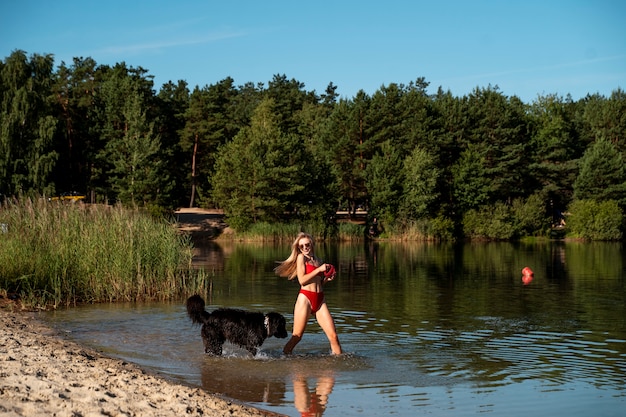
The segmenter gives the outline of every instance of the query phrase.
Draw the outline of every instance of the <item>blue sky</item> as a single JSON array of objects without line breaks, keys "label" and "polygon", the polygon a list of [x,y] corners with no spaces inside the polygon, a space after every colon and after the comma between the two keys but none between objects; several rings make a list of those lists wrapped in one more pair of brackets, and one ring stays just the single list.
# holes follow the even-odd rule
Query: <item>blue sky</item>
[{"label": "blue sky", "polygon": [[423,76],[430,84],[429,94],[441,87],[456,96],[468,95],[477,87],[497,86],[507,96],[515,95],[528,103],[545,94],[571,95],[576,100],[597,92],[607,97],[618,87],[626,90],[626,2],[619,0],[500,1],[460,0],[315,1],[227,0],[78,1],[10,0],[0,4],[0,56],[3,60],[18,48],[28,53],[53,53],[56,66],[63,60],[69,65],[74,57],[91,57],[99,64],[113,65],[119,62],[146,69],[154,78],[156,91],[167,81],[186,80],[191,87],[214,84],[230,75],[238,86],[250,82],[267,84],[275,74],[284,74],[305,84],[305,89],[322,93],[331,81],[341,97],[352,98],[360,89],[369,94],[390,83],[407,84]]}]

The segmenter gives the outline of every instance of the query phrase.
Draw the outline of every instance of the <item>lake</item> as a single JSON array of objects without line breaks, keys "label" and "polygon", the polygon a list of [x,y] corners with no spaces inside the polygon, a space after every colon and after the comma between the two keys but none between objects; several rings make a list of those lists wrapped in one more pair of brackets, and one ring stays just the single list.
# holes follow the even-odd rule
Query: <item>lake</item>
[{"label": "lake", "polygon": [[[303,339],[289,358],[281,354],[286,339],[268,338],[255,358],[236,346],[226,344],[223,358],[204,355],[200,329],[187,318],[183,301],[164,303],[93,305],[46,313],[45,318],[76,341],[176,380],[286,415],[367,416],[393,415],[470,416],[623,416],[626,409],[626,264],[622,243],[545,242],[541,243],[455,243],[369,243],[317,245],[317,255],[338,267],[337,279],[326,286],[326,300],[334,318],[345,354],[338,357],[330,356],[328,340],[312,318]],[[210,272],[211,291],[203,295],[209,308],[232,307],[265,312],[277,311],[285,315],[289,331],[298,285],[273,274],[274,263],[289,256],[289,244],[207,243],[196,249],[195,265]],[[521,269],[528,266],[535,272],[531,282],[523,282]]]}]

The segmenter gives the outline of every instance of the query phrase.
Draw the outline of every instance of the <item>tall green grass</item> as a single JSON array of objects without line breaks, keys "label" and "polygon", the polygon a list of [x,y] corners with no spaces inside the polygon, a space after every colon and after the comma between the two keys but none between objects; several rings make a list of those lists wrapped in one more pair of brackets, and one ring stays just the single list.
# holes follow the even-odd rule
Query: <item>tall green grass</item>
[{"label": "tall green grass", "polygon": [[43,308],[87,302],[166,300],[206,289],[207,283],[203,271],[195,270],[191,265],[193,245],[189,237],[179,234],[173,224],[155,219],[143,211],[107,206],[50,202],[43,200],[22,199],[17,202],[8,202],[0,208],[0,224],[4,224],[4,230],[0,229],[0,290],[17,294],[26,307]]},{"label": "tall green grass", "polygon": [[224,234],[219,237],[220,240],[261,241],[291,241],[302,231],[310,234],[317,240],[328,240],[351,241],[364,239],[364,226],[351,223],[339,223],[335,226],[331,226],[320,223],[313,222],[299,223],[294,222],[290,223],[277,223],[273,224],[264,222],[259,222],[251,225],[249,229],[244,231],[237,231],[236,233]]}]

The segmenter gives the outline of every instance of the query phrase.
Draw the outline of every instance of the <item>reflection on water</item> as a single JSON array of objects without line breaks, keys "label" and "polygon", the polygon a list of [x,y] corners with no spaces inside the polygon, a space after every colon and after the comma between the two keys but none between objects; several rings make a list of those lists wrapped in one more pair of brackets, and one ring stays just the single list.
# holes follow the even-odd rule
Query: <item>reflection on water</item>
[{"label": "reflection on water", "polygon": [[[339,267],[338,278],[325,290],[346,355],[330,356],[327,339],[313,319],[293,356],[282,356],[283,339],[268,338],[254,359],[244,350],[226,343],[223,357],[204,356],[199,327],[191,324],[182,302],[167,304],[125,304],[89,306],[50,313],[47,318],[80,341],[173,378],[277,412],[295,416],[306,415],[469,415],[526,416],[530,414],[566,416],[621,416],[626,403],[626,302],[624,250],[620,244],[524,244],[462,244],[458,245],[400,244],[322,246],[317,253]],[[286,248],[272,245],[238,244],[213,245],[198,249],[198,264],[212,271],[212,293],[206,294],[208,310],[219,306],[283,312],[291,327],[291,311],[299,287],[271,273],[277,259],[284,259]],[[526,286],[520,277],[523,266],[533,267],[534,279]]]},{"label": "reflection on water", "polygon": [[[329,396],[332,392],[335,382],[334,376],[332,371],[324,375],[314,378],[307,377],[307,374],[295,375],[293,379],[294,401],[295,408],[304,416],[322,416],[327,406]],[[311,390],[308,383],[313,378],[313,387]]]},{"label": "reflection on water", "polygon": [[272,375],[276,364],[258,360],[234,356],[225,358],[206,358],[201,365],[202,386],[210,392],[216,392],[250,403],[278,405],[284,402],[286,390],[286,383],[280,375]]},{"label": "reflection on water", "polygon": [[[347,355],[343,358],[338,358],[327,355],[297,355],[286,357],[277,352],[260,352],[255,358],[245,357],[243,352],[231,346],[231,351],[221,358],[207,356],[203,358],[201,365],[201,384],[208,392],[216,392],[250,403],[264,404],[265,409],[267,405],[280,406],[286,402],[304,404],[313,398],[310,394],[306,399],[302,395],[310,382],[314,393],[320,396],[312,406],[323,412],[335,380],[334,375],[338,368],[347,371],[352,367],[362,366],[362,359]],[[293,393],[293,400],[286,400]]]}]

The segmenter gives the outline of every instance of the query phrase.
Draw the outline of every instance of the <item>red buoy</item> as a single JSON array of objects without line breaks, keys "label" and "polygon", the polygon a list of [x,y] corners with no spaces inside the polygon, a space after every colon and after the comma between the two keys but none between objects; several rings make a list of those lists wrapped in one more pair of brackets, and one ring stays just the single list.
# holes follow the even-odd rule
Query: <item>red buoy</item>
[{"label": "red buoy", "polygon": [[522,270],[522,281],[524,285],[527,285],[531,283],[533,279],[534,275],[534,273],[530,267],[524,267]]}]

